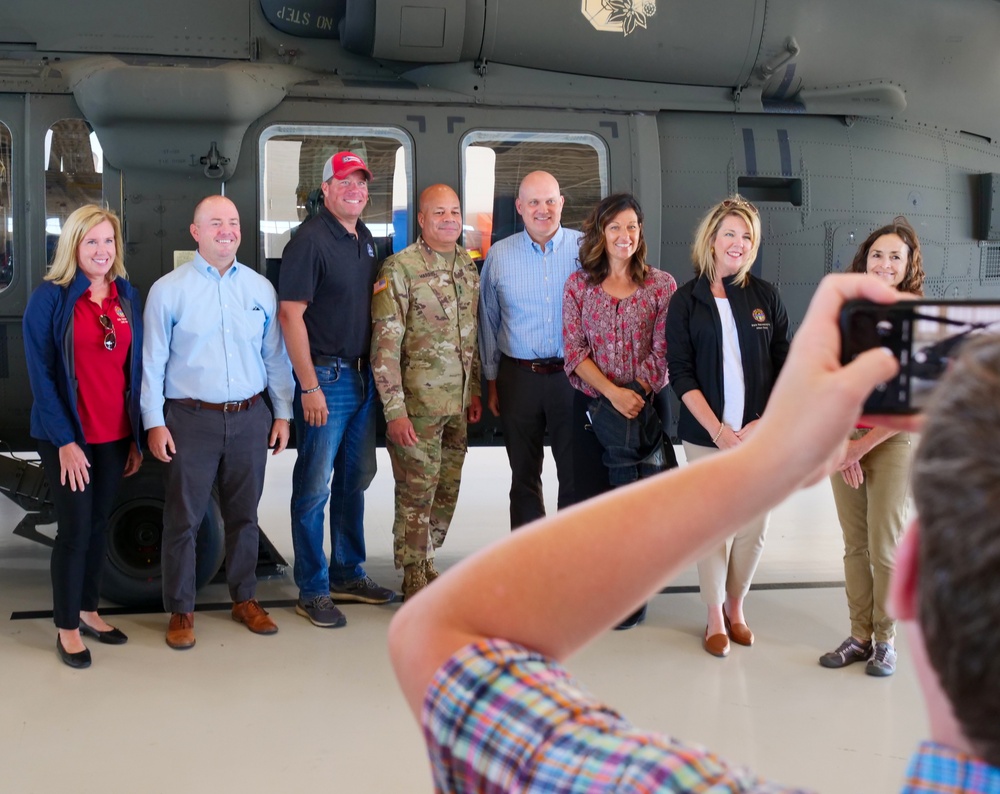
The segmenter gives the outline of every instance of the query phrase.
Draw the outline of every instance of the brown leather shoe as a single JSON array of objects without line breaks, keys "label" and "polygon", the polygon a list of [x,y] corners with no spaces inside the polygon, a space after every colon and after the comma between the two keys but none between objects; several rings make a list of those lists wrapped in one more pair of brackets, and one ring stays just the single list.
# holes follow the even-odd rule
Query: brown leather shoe
[{"label": "brown leather shoe", "polygon": [[706,626],[705,636],[703,640],[703,648],[710,654],[717,657],[726,657],[730,651],[730,644],[728,635],[724,633],[709,636],[707,627]]},{"label": "brown leather shoe", "polygon": [[172,613],[170,618],[166,635],[166,642],[171,648],[179,650],[189,649],[195,645],[195,638],[193,624],[193,613]]},{"label": "brown leather shoe", "polygon": [[278,633],[278,627],[256,599],[251,599],[233,604],[232,611],[232,617],[235,621],[245,624],[250,631],[257,634],[268,635]]},{"label": "brown leather shoe", "polygon": [[747,625],[743,623],[731,623],[731,622],[723,607],[724,623],[727,631],[733,642],[748,647],[753,645],[754,639],[754,635]]}]

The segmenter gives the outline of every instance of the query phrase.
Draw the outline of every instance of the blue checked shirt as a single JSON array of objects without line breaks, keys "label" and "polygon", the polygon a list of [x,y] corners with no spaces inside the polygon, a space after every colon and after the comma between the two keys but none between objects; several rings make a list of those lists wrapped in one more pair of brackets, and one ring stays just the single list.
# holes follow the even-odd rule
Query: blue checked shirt
[{"label": "blue checked shirt", "polygon": [[925,741],[910,761],[902,794],[1000,794],[1000,769],[946,746]]},{"label": "blue checked shirt", "polygon": [[290,419],[293,390],[292,374],[277,316],[277,298],[273,287],[264,276],[236,262],[221,277],[217,270],[196,253],[194,260],[159,278],[150,289],[144,312],[143,368],[141,402],[143,425],[147,429],[164,425],[164,399],[190,398],[215,403],[244,400],[268,389],[276,418]]},{"label": "blue checked shirt", "polygon": [[727,793],[788,794],[794,790],[760,779],[748,770],[732,767],[706,750],[661,735],[635,729],[621,716],[578,687],[561,666],[543,656],[506,641],[490,640],[464,647],[437,672],[425,699],[422,717],[437,792],[495,794],[529,791],[533,794],[617,792],[626,793],[693,791]]},{"label": "blue checked shirt", "polygon": [[563,354],[562,333],[562,312],[563,288],[566,280],[577,268],[581,232],[560,227],[552,239],[542,248],[524,231],[497,242],[490,249],[481,273],[479,342],[483,373],[488,380],[496,380],[501,354],[520,359],[562,358]]}]

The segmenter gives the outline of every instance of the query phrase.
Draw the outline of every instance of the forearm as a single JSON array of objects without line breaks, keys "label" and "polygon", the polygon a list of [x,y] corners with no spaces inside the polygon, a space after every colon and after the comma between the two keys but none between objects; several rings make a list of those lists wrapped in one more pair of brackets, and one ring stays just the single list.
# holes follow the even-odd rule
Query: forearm
[{"label": "forearm", "polygon": [[[466,560],[422,595],[417,606],[406,605],[393,624],[390,641],[398,669],[405,665],[410,686],[403,684],[412,708],[418,714],[424,690],[437,668],[461,646],[489,637],[501,637],[561,660],[620,620],[720,539],[730,535],[750,515],[767,511],[798,484],[798,474],[782,474],[778,461],[749,450],[709,458],[705,463],[652,478],[559,513]],[[734,484],[727,499],[692,497],[717,493],[719,481]],[[603,578],[614,580],[614,593],[594,584]],[[559,583],[557,597],[553,597],[553,582]],[[666,519],[663,504],[672,505]]]},{"label": "forearm", "polygon": [[600,394],[610,399],[611,393],[616,389],[620,388],[606,377],[600,370],[591,358],[587,357],[578,364],[574,372],[581,380],[592,387]]},{"label": "forearm", "polygon": [[681,400],[685,406],[699,423],[711,437],[715,437],[718,432],[722,422],[721,418],[717,416],[708,403],[703,393],[697,389],[693,389],[684,393]]},{"label": "forearm", "polygon": [[318,382],[311,356],[308,334],[303,318],[301,314],[296,315],[287,310],[283,302],[281,310],[280,320],[287,352],[297,379],[303,389],[310,389],[316,386]]},{"label": "forearm", "polygon": [[874,427],[859,438],[854,439],[848,443],[847,454],[844,459],[847,464],[853,463],[860,460],[885,440],[891,438],[900,431],[892,430],[887,427]]}]

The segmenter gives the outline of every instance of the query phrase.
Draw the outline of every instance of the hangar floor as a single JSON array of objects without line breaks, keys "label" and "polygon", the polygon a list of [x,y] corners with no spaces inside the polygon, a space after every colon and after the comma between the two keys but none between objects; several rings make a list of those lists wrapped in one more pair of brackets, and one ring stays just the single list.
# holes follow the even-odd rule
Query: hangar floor
[{"label": "hangar floor", "polygon": [[[395,686],[385,648],[385,632],[395,607],[345,606],[348,626],[335,630],[316,629],[289,606],[297,594],[290,574],[261,582],[258,594],[280,626],[279,635],[259,638],[229,619],[226,587],[212,584],[200,592],[196,648],[180,654],[163,644],[164,614],[125,614],[112,618],[131,638],[124,648],[90,643],[94,665],[76,672],[58,662],[51,619],[16,619],[21,612],[51,609],[47,549],[9,534],[22,513],[6,499],[0,505],[0,790],[14,792],[218,792],[317,791],[430,792],[432,788],[419,732]],[[824,792],[886,792],[898,790],[909,754],[928,728],[903,637],[896,676],[884,680],[866,676],[861,665],[833,672],[817,665],[817,655],[836,646],[848,633],[846,601],[842,590],[841,541],[828,483],[793,496],[773,514],[765,552],[746,611],[758,640],[752,650],[735,645],[728,659],[711,658],[700,648],[705,616],[697,594],[683,588],[697,583],[693,568],[672,584],[681,590],[653,597],[646,623],[633,631],[608,633],[572,660],[570,667],[586,685],[639,725],[699,742],[775,780]],[[453,530],[438,559],[440,569],[508,532],[506,490],[509,474],[502,448],[478,448],[470,451]],[[401,579],[391,562],[392,480],[385,450],[379,450],[379,473],[368,495],[369,571],[378,582],[398,587]],[[260,522],[286,559],[292,559],[287,510],[294,451],[271,459]],[[554,506],[556,485],[551,460],[546,467],[546,498]]]}]

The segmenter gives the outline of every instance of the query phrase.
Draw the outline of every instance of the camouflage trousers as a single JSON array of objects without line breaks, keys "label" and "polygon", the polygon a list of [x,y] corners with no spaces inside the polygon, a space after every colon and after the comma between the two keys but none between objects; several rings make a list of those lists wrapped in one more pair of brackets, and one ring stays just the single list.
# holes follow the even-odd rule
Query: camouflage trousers
[{"label": "camouflage trousers", "polygon": [[434,557],[434,551],[443,544],[457,503],[462,468],[467,449],[467,422],[464,414],[436,417],[410,416],[418,441],[412,448],[399,446],[386,439],[395,482],[394,562],[397,569]]}]

